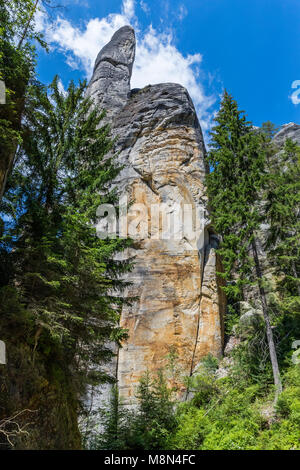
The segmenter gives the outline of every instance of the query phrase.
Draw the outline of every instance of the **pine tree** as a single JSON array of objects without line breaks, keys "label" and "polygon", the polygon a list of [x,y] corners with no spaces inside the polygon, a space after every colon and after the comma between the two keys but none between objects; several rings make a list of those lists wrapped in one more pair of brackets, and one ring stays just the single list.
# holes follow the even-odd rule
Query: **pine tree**
[{"label": "pine tree", "polygon": [[211,171],[207,178],[207,184],[212,213],[212,217],[215,229],[223,237],[219,251],[224,265],[224,273],[219,273],[228,281],[225,290],[230,299],[242,301],[244,288],[252,284],[257,287],[263,313],[276,393],[276,398],[282,389],[276,350],[270,318],[270,310],[268,305],[264,287],[263,270],[258,253],[257,233],[261,220],[260,200],[266,176],[266,144],[264,135],[253,128],[252,124],[246,120],[244,113],[238,110],[238,106],[235,100],[225,91],[220,109],[215,119],[216,123],[211,132],[211,149],[206,158]]},{"label": "pine tree", "polygon": [[[107,155],[112,148],[108,126],[100,127],[103,114],[92,108],[89,99],[84,99],[85,83],[80,83],[78,88],[71,82],[66,93],[59,91],[59,80],[57,76],[48,89],[39,86],[32,90],[23,148],[19,156],[6,196],[6,203],[14,206],[15,220],[7,228],[2,239],[2,244],[7,247],[13,268],[10,284],[17,292],[21,304],[26,308],[32,331],[33,352],[63,351],[64,362],[73,368],[75,380],[81,381],[85,366],[90,380],[104,379],[104,373],[89,372],[92,364],[98,364],[110,358],[113,353],[105,346],[108,340],[120,341],[125,333],[118,325],[119,316],[124,300],[120,292],[128,285],[120,277],[131,269],[131,262],[115,260],[115,255],[129,246],[130,242],[116,237],[103,240],[96,236],[97,208],[102,203],[116,203],[116,192],[109,189],[111,182],[120,171],[113,157]],[[89,380],[86,376],[83,381]]]}]

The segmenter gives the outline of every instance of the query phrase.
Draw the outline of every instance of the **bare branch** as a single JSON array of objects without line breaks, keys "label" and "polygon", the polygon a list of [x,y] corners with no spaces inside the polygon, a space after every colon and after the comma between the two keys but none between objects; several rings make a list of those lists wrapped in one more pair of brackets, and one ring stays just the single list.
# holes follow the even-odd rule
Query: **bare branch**
[{"label": "bare branch", "polygon": [[22,417],[27,413],[37,413],[37,410],[24,409],[24,410],[17,412],[10,417],[0,420],[0,433],[6,440],[8,444],[12,447],[14,447],[14,439],[18,437],[30,435],[26,428],[33,423],[29,422],[23,424],[18,420]]}]

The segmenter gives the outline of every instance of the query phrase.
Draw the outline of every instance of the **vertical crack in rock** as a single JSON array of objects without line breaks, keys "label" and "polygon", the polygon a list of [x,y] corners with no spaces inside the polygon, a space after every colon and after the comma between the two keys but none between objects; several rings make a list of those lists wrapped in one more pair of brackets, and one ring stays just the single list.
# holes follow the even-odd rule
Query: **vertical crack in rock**
[{"label": "vertical crack in rock", "polygon": [[[223,281],[219,277],[217,273],[223,271],[219,257],[216,252],[219,242],[218,237],[205,228],[201,283],[199,318],[197,333],[190,373],[190,377],[194,374],[202,358],[210,353],[218,357],[222,355],[223,349],[224,329],[223,325],[226,305],[225,295],[222,289]],[[213,314],[217,311],[217,315]],[[188,396],[188,390],[186,396]]]},{"label": "vertical crack in rock", "polygon": [[[191,98],[183,86],[171,83],[147,86],[140,90],[130,90],[130,80],[135,50],[135,40],[133,28],[126,26],[117,31],[108,45],[103,48],[96,60],[94,73],[86,93],[94,99],[95,106],[107,109],[106,122],[110,122],[112,135],[117,138],[114,151],[118,153],[119,163],[124,167],[114,183],[121,193],[126,193],[129,200],[146,206],[149,220],[152,204],[164,204],[170,214],[174,214],[175,204],[190,205],[198,218],[207,211],[207,200],[204,182],[206,171],[204,158],[205,150],[202,133]],[[140,298],[133,306],[124,306],[120,322],[121,326],[128,329],[129,337],[120,350],[115,364],[111,364],[111,370],[116,370],[120,394],[126,404],[134,404],[136,387],[145,370],[155,371],[167,365],[167,356],[172,350],[177,352],[177,369],[181,372],[177,377],[169,377],[171,383],[177,387],[179,397],[184,398],[186,394],[183,377],[189,375],[205,354],[221,355],[223,341],[222,312],[223,307],[216,272],[218,263],[212,239],[207,239],[208,248],[199,252],[201,234],[193,240],[184,237],[167,239],[143,238],[139,240],[139,247],[129,252],[128,256],[135,256],[135,267],[129,276],[132,284],[127,295]]]},{"label": "vertical crack in rock", "polygon": [[[197,327],[195,339],[194,343],[193,352],[190,371],[190,376],[192,376],[195,368],[195,360],[197,348],[199,340],[199,335],[201,316],[201,304],[203,287],[204,273],[205,266],[207,261],[208,253],[208,245],[205,239],[207,235],[207,231],[204,226],[204,239],[203,248],[199,251],[200,267],[201,274],[200,275],[200,286],[199,307],[199,311],[197,321]],[[186,398],[188,395],[188,388],[187,393]]]}]

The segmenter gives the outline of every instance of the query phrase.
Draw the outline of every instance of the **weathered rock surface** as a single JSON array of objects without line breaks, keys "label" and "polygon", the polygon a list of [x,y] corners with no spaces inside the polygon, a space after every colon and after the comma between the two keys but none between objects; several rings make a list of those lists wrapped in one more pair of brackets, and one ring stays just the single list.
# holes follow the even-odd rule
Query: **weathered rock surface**
[{"label": "weathered rock surface", "polygon": [[130,89],[130,81],[135,54],[135,34],[133,29],[129,26],[124,26],[114,34],[111,40],[99,53],[95,62],[94,70],[92,78],[89,84],[87,93],[101,109],[107,110],[107,121],[111,121],[117,112],[125,105]]},{"label": "weathered rock surface", "polygon": [[283,125],[274,137],[274,143],[280,148],[282,148],[286,139],[290,138],[300,144],[300,125],[291,122],[287,124]]},{"label": "weathered rock surface", "polygon": [[[141,234],[137,248],[129,254],[135,256],[135,267],[129,278],[133,284],[127,294],[131,296],[138,296],[138,301],[122,310],[121,325],[129,330],[129,337],[118,354],[117,367],[117,377],[121,396],[130,404],[133,400],[138,380],[147,369],[154,371],[166,365],[168,354],[172,351],[177,354],[176,362],[183,375],[190,375],[204,355],[211,353],[219,357],[222,353],[223,341],[223,314],[225,303],[216,273],[220,266],[215,252],[216,240],[207,227],[203,231],[199,230],[195,237],[162,236],[162,226],[155,225],[151,216],[151,206],[159,204],[171,218],[171,224],[176,225],[176,208],[189,204],[194,215],[194,223],[205,224],[207,201],[204,184],[205,173],[204,154],[205,150],[202,133],[192,101],[186,89],[180,85],[168,83],[150,86],[129,92],[129,82],[134,54],[134,33],[130,27],[124,27],[113,36],[112,40],[100,53],[96,61],[94,73],[88,92],[95,100],[97,106],[106,107],[111,121],[113,135],[117,137],[116,150],[119,154],[119,161],[125,166],[115,183],[123,194],[127,194],[129,200],[146,208],[145,220],[151,223]],[[128,225],[134,221],[134,211],[129,210]],[[177,384],[184,397],[184,386],[178,379]]]}]

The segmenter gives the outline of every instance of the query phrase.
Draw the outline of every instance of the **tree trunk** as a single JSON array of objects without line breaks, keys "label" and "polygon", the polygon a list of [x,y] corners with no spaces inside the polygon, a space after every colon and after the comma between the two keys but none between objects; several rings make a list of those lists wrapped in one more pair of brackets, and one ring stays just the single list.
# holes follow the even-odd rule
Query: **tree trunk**
[{"label": "tree trunk", "polygon": [[272,366],[274,382],[276,390],[275,397],[275,404],[279,396],[282,391],[282,386],[276,351],[272,329],[268,312],[268,308],[267,304],[265,291],[262,285],[262,272],[258,255],[257,248],[256,240],[254,237],[252,243],[251,241],[253,255],[255,266],[256,274],[258,281],[259,293],[262,306],[263,314],[266,326],[267,337],[270,357]]},{"label": "tree trunk", "polygon": [[3,197],[7,181],[7,179],[13,167],[14,162],[16,153],[18,146],[18,142],[16,141],[14,145],[14,150],[8,152],[6,160],[3,156],[1,152],[0,153],[0,201],[1,203]]}]

